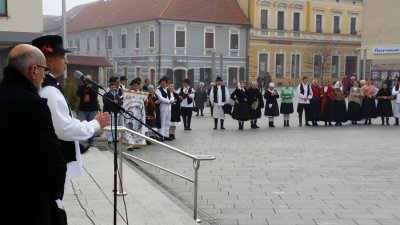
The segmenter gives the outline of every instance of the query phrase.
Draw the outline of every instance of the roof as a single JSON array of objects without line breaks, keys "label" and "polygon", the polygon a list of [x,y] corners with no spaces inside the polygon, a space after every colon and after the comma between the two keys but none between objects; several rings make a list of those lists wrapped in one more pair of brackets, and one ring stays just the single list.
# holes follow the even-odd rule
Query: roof
[{"label": "roof", "polygon": [[67,55],[68,64],[77,65],[93,66],[104,67],[112,67],[112,66],[108,60],[104,57],[88,56],[81,56],[71,55]]},{"label": "roof", "polygon": [[159,19],[164,19],[188,21],[226,24],[245,25],[251,25],[236,0],[112,0],[110,1],[99,1],[84,8],[80,12],[67,26],[68,32],[73,32],[111,26],[145,21]]}]

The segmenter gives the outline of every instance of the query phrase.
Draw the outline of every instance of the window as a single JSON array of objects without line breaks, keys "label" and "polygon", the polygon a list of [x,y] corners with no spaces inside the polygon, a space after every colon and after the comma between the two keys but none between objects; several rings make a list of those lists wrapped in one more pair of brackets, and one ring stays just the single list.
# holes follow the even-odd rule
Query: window
[{"label": "window", "polygon": [[268,29],[268,10],[266,10],[262,9],[261,11],[260,26],[261,29]]},{"label": "window", "polygon": [[282,54],[276,54],[275,67],[275,77],[279,78],[283,78],[284,76],[284,71],[285,73],[284,68],[285,67],[284,56],[286,55]]},{"label": "window", "polygon": [[110,31],[109,30],[108,35],[106,41],[106,48],[108,49],[112,49],[113,45],[112,47],[113,37],[112,35],[114,34]]},{"label": "window", "polygon": [[135,47],[137,50],[140,46],[140,30],[141,29],[137,28],[135,30]]},{"label": "window", "polygon": [[73,48],[74,47],[73,40],[68,40],[68,48]]},{"label": "window", "polygon": [[205,31],[205,48],[208,49],[213,49],[214,47],[214,34],[215,30],[212,28],[206,28]]},{"label": "window", "polygon": [[316,32],[318,33],[322,33],[322,15],[316,15]]},{"label": "window", "polygon": [[7,16],[7,0],[0,0],[0,16]]},{"label": "window", "polygon": [[152,25],[152,27],[150,27],[149,36],[149,47],[151,48],[155,47],[155,29]]},{"label": "window", "polygon": [[331,69],[331,77],[336,78],[340,77],[339,76],[339,56],[332,56]]},{"label": "window", "polygon": [[353,17],[351,17],[350,22],[350,34],[353,35],[357,35],[356,24],[357,26],[357,18]]},{"label": "window", "polygon": [[300,31],[300,13],[296,12],[293,15],[293,31],[298,32]]},{"label": "window", "polygon": [[338,34],[340,34],[340,16],[334,16],[333,32],[333,33]]},{"label": "window", "polygon": [[87,42],[86,45],[87,48],[85,49],[88,51],[90,51],[90,40],[88,37],[86,41]]},{"label": "window", "polygon": [[184,27],[176,27],[175,36],[175,47],[182,47],[182,48],[186,47],[186,28]]},{"label": "window", "polygon": [[237,30],[231,30],[230,33],[230,49],[233,50],[238,50],[239,48],[239,31]]},{"label": "window", "polygon": [[140,67],[136,67],[136,78],[139,77],[141,77],[141,68]]},{"label": "window", "polygon": [[75,42],[76,51],[80,51],[80,40],[78,39],[76,39]]},{"label": "window", "polygon": [[297,78],[301,76],[300,71],[300,54],[294,53],[296,54],[292,54],[291,67],[291,78],[297,77],[295,78]]},{"label": "window", "polygon": [[266,53],[259,53],[259,62],[258,71],[258,75],[265,75],[268,71],[268,54]]},{"label": "window", "polygon": [[100,39],[98,36],[96,39],[96,49],[99,50],[100,50]]},{"label": "window", "polygon": [[322,56],[320,55],[314,55],[314,77],[321,77],[322,71]]},{"label": "window", "polygon": [[282,11],[278,11],[277,20],[277,30],[282,30],[286,29],[284,27],[284,13],[286,12]]},{"label": "window", "polygon": [[126,49],[127,43],[126,44],[127,38],[127,34],[125,33],[127,33],[125,29],[123,30],[122,30],[120,35],[119,38],[118,43],[119,41],[119,48],[122,49]]}]

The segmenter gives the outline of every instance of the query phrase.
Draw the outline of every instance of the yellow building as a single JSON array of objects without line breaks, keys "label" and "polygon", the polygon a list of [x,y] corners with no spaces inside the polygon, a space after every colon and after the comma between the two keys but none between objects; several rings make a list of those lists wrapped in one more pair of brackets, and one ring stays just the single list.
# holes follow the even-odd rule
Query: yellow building
[{"label": "yellow building", "polygon": [[275,83],[279,85],[284,81],[299,83],[301,76],[326,80],[336,80],[343,75],[351,75],[358,73],[360,62],[359,58],[361,43],[362,0],[356,0],[238,0],[243,10],[247,14],[252,26],[250,30],[249,51],[249,81],[256,80],[259,76],[263,77],[268,72]]}]

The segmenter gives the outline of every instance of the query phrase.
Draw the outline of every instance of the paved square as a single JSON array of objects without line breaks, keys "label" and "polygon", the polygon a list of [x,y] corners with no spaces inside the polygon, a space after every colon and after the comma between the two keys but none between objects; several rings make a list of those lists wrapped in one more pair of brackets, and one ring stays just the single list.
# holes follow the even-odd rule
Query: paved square
[{"label": "paved square", "polygon": [[[217,224],[228,225],[259,225],[263,224],[276,225],[377,225],[400,224],[400,151],[399,144],[400,137],[399,126],[380,126],[380,119],[373,120],[374,125],[369,126],[361,125],[356,126],[348,125],[341,127],[297,127],[297,115],[291,115],[291,128],[284,128],[282,117],[276,119],[276,128],[267,128],[267,118],[263,117],[259,122],[260,129],[250,129],[250,123],[245,121],[245,131],[238,130],[237,122],[227,116],[226,123],[226,130],[213,130],[213,121],[206,107],[206,117],[193,117],[192,131],[184,131],[181,126],[176,133],[177,140],[167,143],[193,154],[208,154],[216,156],[216,161],[202,163],[199,174],[199,208],[214,218]],[[152,145],[130,153],[179,172],[193,178],[193,168],[190,160],[158,146]],[[138,162],[144,168],[189,202],[193,203],[193,185],[177,177]]]}]

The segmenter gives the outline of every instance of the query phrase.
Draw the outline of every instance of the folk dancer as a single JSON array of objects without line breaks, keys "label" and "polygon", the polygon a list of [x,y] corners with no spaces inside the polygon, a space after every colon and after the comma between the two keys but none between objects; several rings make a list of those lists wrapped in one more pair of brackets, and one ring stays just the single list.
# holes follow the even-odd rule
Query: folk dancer
[{"label": "folk dancer", "polygon": [[274,117],[280,116],[279,115],[279,108],[277,100],[279,98],[279,94],[275,87],[274,83],[270,82],[272,83],[269,83],[268,88],[265,92],[264,95],[265,100],[266,98],[266,104],[264,116],[268,116],[269,120],[269,127],[273,128],[274,127]]},{"label": "folk dancer", "polygon": [[394,98],[392,102],[393,108],[393,115],[395,118],[395,124],[393,125],[399,125],[400,111],[400,78],[397,78],[397,82],[396,84],[392,89],[392,94]]},{"label": "folk dancer", "polygon": [[251,82],[250,87],[251,88],[247,89],[248,92],[250,109],[249,112],[251,123],[251,128],[254,129],[260,128],[257,124],[257,120],[260,118],[262,114],[261,109],[264,108],[264,104],[263,97],[260,90],[263,90],[258,88],[259,84],[255,81]]},{"label": "folk dancer", "polygon": [[325,123],[325,126],[332,126],[332,121],[334,121],[334,113],[333,109],[334,101],[334,91],[328,80],[326,80],[322,89],[322,93],[321,110],[321,121],[322,119]]},{"label": "folk dancer", "polygon": [[239,128],[237,129],[242,130],[243,130],[244,125],[244,121],[250,120],[249,119],[249,106],[248,102],[249,95],[248,97],[248,92],[245,88],[244,81],[240,81],[238,86],[235,90],[230,96],[230,97],[235,103],[234,108],[232,114],[232,118],[236,120],[238,120]]},{"label": "folk dancer", "polygon": [[362,96],[361,89],[357,80],[352,81],[352,86],[349,93],[348,101],[348,111],[347,116],[348,114],[348,120],[351,120],[352,124],[353,125],[357,125],[357,121],[361,121],[361,110]]},{"label": "folk dancer", "polygon": [[211,88],[210,93],[210,97],[211,107],[213,108],[212,113],[214,120],[214,128],[212,129],[217,130],[218,120],[220,120],[220,129],[225,130],[224,125],[225,113],[223,109],[223,106],[229,102],[229,92],[227,88],[223,85],[222,84],[223,81],[221,77],[217,77],[215,83],[215,85]]},{"label": "folk dancer", "polygon": [[289,85],[290,85],[290,82],[286,81],[284,82],[284,86],[281,90],[280,94],[281,98],[281,102],[280,113],[283,114],[284,122],[284,127],[288,127],[290,126],[289,123],[290,113],[291,115],[294,111],[293,103],[294,91]]},{"label": "folk dancer", "polygon": [[299,84],[297,88],[297,94],[299,99],[298,102],[297,111],[299,115],[299,126],[302,126],[302,121],[303,109],[305,113],[305,125],[307,126],[311,126],[308,122],[310,118],[310,101],[313,97],[313,93],[311,87],[308,83],[308,77],[303,77],[302,79],[302,83]]},{"label": "folk dancer", "polygon": [[195,96],[195,92],[194,92],[193,88],[190,87],[190,83],[189,79],[184,79],[182,83],[182,87],[180,87],[177,91],[178,94],[180,99],[180,109],[184,126],[184,130],[191,130],[191,124],[193,105],[193,100]]},{"label": "folk dancer", "polygon": [[369,125],[371,125],[371,118],[375,118],[377,117],[377,113],[375,101],[375,97],[378,91],[378,87],[377,89],[373,84],[373,82],[370,78],[362,88],[363,97],[362,106],[362,115],[365,120],[364,124]]},{"label": "folk dancer", "polygon": [[175,102],[175,99],[173,95],[168,88],[168,78],[164,76],[159,81],[159,87],[156,91],[157,98],[161,101],[160,106],[159,105],[160,111],[161,127],[159,131],[162,136],[163,134],[163,139],[167,141],[173,140],[169,138],[169,132],[171,116],[171,104]]},{"label": "folk dancer", "polygon": [[386,125],[390,125],[389,122],[389,117],[393,117],[392,105],[392,101],[391,103],[392,97],[392,93],[391,89],[388,88],[389,84],[385,83],[383,83],[382,87],[378,92],[376,96],[378,100],[377,107],[377,116],[381,117],[382,123],[381,125],[384,125],[386,121]]}]

